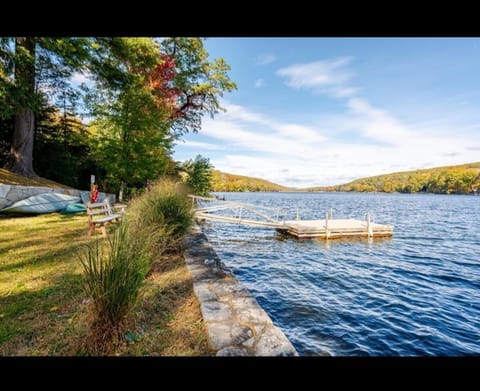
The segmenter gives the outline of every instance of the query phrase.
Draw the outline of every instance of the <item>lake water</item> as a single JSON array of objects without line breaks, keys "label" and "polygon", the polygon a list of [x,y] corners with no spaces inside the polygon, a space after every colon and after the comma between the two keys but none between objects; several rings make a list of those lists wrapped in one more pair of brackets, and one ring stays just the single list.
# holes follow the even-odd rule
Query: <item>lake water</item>
[{"label": "lake water", "polygon": [[372,211],[375,222],[394,225],[394,235],[392,239],[308,240],[300,241],[267,229],[209,222],[201,225],[203,230],[224,262],[246,286],[272,319],[284,332],[301,355],[363,356],[469,355],[480,354],[480,196],[411,194],[318,193],[216,193],[229,200],[283,208],[288,211],[290,219],[295,219],[297,206],[303,219],[324,218],[326,211],[333,207],[334,217],[363,219],[366,211]]}]

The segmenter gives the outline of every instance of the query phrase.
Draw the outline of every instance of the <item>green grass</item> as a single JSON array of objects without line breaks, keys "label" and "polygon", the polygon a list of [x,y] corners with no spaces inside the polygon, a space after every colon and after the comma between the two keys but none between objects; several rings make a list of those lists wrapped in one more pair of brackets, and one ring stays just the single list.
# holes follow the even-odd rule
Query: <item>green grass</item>
[{"label": "green grass", "polygon": [[[32,217],[10,218],[0,216],[0,355],[86,355],[84,344],[89,332],[90,312],[91,305],[82,289],[83,280],[82,267],[78,255],[86,243],[91,243],[99,237],[98,233],[91,237],[87,236],[87,219],[84,214],[67,216],[58,214],[51,214]],[[193,293],[189,274],[181,256],[171,254],[155,260],[153,270],[145,281],[145,288],[133,311],[137,315],[128,326],[129,333],[122,344],[111,354],[122,355],[211,355],[198,303]]]}]

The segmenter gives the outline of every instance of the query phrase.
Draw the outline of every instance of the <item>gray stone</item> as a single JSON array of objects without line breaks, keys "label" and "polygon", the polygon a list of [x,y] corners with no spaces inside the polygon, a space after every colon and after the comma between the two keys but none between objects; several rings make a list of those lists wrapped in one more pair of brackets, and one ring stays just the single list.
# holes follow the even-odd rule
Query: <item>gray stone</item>
[{"label": "gray stone", "polygon": [[209,289],[209,284],[204,282],[199,282],[196,284],[194,284],[194,292],[198,299],[202,302],[213,300],[217,299],[217,295]]},{"label": "gray stone", "polygon": [[227,357],[231,356],[235,357],[236,356],[250,356],[252,355],[248,350],[244,348],[234,347],[228,347],[222,349],[217,352],[216,356],[227,356]]},{"label": "gray stone", "polygon": [[203,317],[206,322],[218,322],[227,320],[232,317],[232,312],[229,305],[215,301],[206,301],[201,304],[201,309]]},{"label": "gray stone", "polygon": [[273,323],[268,324],[266,323],[258,323],[248,322],[247,324],[252,328],[257,336],[262,334],[268,329],[272,327]]},{"label": "gray stone", "polygon": [[216,293],[220,296],[232,295],[239,296],[249,296],[248,290],[236,280],[230,281],[220,280],[212,287]]},{"label": "gray stone", "polygon": [[255,338],[253,337],[246,340],[247,341],[242,342],[242,346],[244,346],[250,349],[253,349],[255,344]]},{"label": "gray stone", "polygon": [[235,279],[230,269],[225,266],[213,249],[205,236],[196,225],[192,230],[190,235],[184,242],[187,247],[184,255],[187,266],[192,276],[194,291],[199,300],[211,347],[217,350],[217,356],[235,356],[252,355],[265,356],[288,355],[297,355],[296,351],[281,330],[274,326],[270,318],[244,286]]},{"label": "gray stone", "polygon": [[236,307],[232,302],[232,307],[235,308],[236,315],[239,320],[244,323],[264,325],[270,325],[273,323],[269,317],[264,311],[257,307],[246,308],[238,309]]},{"label": "gray stone", "polygon": [[215,262],[215,260],[206,258],[204,261],[204,264],[209,266],[210,265],[214,264]]},{"label": "gray stone", "polygon": [[294,348],[286,337],[281,330],[275,326],[265,331],[260,337],[257,343],[255,355],[258,356],[293,356],[298,355]]},{"label": "gray stone", "polygon": [[206,325],[210,343],[213,349],[218,350],[233,345],[232,337],[230,332],[231,330],[231,325],[222,323],[211,323],[207,322]]},{"label": "gray stone", "polygon": [[254,336],[254,333],[251,328],[244,325],[236,324],[235,323],[232,327],[231,332],[232,340],[234,344],[235,345],[239,345],[248,340]]},{"label": "gray stone", "polygon": [[210,270],[207,268],[202,268],[198,267],[196,268],[190,268],[189,270],[191,274],[194,281],[200,281],[212,278],[212,274]]}]

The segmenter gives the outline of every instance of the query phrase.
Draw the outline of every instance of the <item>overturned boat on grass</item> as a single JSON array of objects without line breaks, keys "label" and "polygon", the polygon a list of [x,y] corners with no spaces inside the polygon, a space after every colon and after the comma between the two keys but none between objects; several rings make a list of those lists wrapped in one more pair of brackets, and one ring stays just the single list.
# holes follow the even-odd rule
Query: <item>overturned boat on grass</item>
[{"label": "overturned boat on grass", "polygon": [[20,201],[18,201],[0,211],[0,213],[9,214],[40,214],[57,212],[61,211],[71,204],[81,203],[81,197],[51,192],[31,196]]}]

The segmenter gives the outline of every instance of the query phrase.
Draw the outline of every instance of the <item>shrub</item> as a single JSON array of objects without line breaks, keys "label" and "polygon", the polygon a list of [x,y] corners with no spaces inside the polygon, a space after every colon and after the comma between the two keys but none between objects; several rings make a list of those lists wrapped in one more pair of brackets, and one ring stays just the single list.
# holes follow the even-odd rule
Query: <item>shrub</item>
[{"label": "shrub", "polygon": [[132,234],[138,237],[145,235],[153,236],[150,244],[153,245],[152,251],[161,251],[176,246],[193,222],[193,213],[190,201],[187,196],[187,189],[183,184],[167,179],[163,179],[153,184],[151,188],[140,196],[134,199],[130,204],[128,210],[128,219],[131,221]]},{"label": "shrub", "polygon": [[85,277],[85,292],[93,301],[93,318],[89,340],[89,346],[96,353],[106,354],[112,345],[111,342],[119,339],[124,331],[126,317],[136,302],[141,286],[154,261],[168,249],[175,249],[193,221],[193,214],[190,201],[187,196],[187,189],[181,184],[164,178],[129,203],[126,217],[115,232],[110,236],[107,245],[103,245],[97,240],[93,246],[88,247],[81,259]]},{"label": "shrub", "polygon": [[136,240],[129,235],[128,222],[122,222],[116,231],[109,237],[107,246],[103,246],[97,241],[92,245],[87,247],[86,253],[80,257],[84,272],[86,294],[93,300],[93,319],[90,338],[96,353],[105,353],[111,341],[121,335],[125,318],[134,305],[138,296],[143,281],[150,268],[150,262],[146,251],[147,243]]}]

